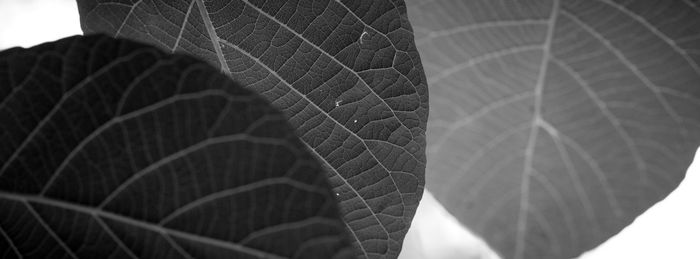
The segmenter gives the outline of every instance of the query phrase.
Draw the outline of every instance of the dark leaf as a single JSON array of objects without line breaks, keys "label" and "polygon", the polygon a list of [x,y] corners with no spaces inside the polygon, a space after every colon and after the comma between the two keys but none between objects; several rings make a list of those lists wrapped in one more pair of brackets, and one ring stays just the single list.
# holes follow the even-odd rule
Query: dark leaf
[{"label": "dark leaf", "polygon": [[187,56],[166,54],[153,47],[103,36],[69,38],[27,49],[14,48],[0,53],[0,237],[0,258],[305,258],[348,257],[353,253],[334,196],[319,164],[294,133],[283,115],[262,98],[236,84],[207,64]]},{"label": "dark leaf", "polygon": [[700,10],[684,1],[622,1],[600,0],[524,1],[463,1],[459,0],[429,1],[414,0],[408,2],[409,16],[416,32],[416,41],[425,65],[431,90],[431,116],[428,139],[428,189],[463,223],[481,235],[505,258],[572,258],[594,247],[618,232],[638,215],[665,196],[680,183],[700,140]]},{"label": "dark leaf", "polygon": [[424,75],[403,1],[390,0],[340,1],[317,0],[309,1],[232,1],[228,0],[208,1],[198,0],[156,1],[108,1],[78,0],[82,26],[85,33],[101,32],[148,42],[166,50],[192,54],[210,62],[238,81],[260,93],[286,114],[302,139],[323,161],[329,178],[339,196],[346,223],[354,234],[363,256],[397,256],[403,239],[422,194],[425,164],[425,130],[428,112],[428,95]]}]

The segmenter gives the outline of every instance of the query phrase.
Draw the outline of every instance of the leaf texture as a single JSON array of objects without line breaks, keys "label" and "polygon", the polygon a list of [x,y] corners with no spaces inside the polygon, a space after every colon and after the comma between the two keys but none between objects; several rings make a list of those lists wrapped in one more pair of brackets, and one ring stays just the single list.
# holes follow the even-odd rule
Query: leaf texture
[{"label": "leaf texture", "polygon": [[623,1],[601,0],[521,1],[416,1],[408,1],[409,16],[415,29],[417,45],[422,57],[431,89],[431,117],[428,130],[427,188],[464,224],[478,233],[505,258],[572,258],[594,247],[619,231],[650,206],[663,198],[680,183],[700,140],[700,9],[689,1]]},{"label": "leaf texture", "polygon": [[346,223],[354,235],[362,257],[396,257],[422,193],[425,167],[425,130],[428,112],[428,94],[424,75],[403,1],[325,1],[321,0],[305,1],[210,1],[194,0],[162,1],[154,0],[132,1],[96,1],[78,0],[82,26],[85,33],[101,32],[151,43],[169,51],[188,53],[207,60],[238,81],[260,93],[286,114],[302,139],[323,161],[329,178],[339,196]]},{"label": "leaf texture", "polygon": [[0,53],[0,187],[0,258],[348,258],[355,254],[341,219],[335,196],[320,164],[296,135],[284,116],[260,96],[240,86],[206,63],[184,55],[169,55],[151,46],[101,36],[73,37],[27,49],[14,48]]}]

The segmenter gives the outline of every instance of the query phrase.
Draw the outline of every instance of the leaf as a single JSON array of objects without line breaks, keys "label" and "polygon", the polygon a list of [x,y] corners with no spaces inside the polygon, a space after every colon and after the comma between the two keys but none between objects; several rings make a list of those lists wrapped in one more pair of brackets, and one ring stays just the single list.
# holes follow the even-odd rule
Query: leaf
[{"label": "leaf", "polygon": [[355,237],[364,257],[386,256],[395,259],[422,194],[425,164],[425,130],[428,112],[428,96],[425,78],[402,1],[322,1],[205,1],[199,0],[183,1],[99,1],[78,0],[82,26],[85,33],[101,32],[151,43],[169,51],[193,54],[219,67],[233,78],[263,95],[286,114],[303,141],[323,160],[329,178],[339,196],[345,220]]},{"label": "leaf", "polygon": [[423,59],[431,90],[431,116],[428,133],[427,188],[464,224],[479,234],[505,258],[572,258],[594,247],[618,232],[638,215],[665,196],[680,183],[700,141],[700,48],[700,8],[685,1],[613,1],[609,0],[515,1],[415,1],[408,2],[409,16],[416,32],[416,43]]},{"label": "leaf", "polygon": [[347,258],[353,253],[334,196],[319,164],[294,133],[283,115],[262,98],[238,85],[204,62],[182,55],[169,55],[149,46],[103,36],[73,37],[27,49],[14,48],[0,53],[0,186],[0,258]]}]

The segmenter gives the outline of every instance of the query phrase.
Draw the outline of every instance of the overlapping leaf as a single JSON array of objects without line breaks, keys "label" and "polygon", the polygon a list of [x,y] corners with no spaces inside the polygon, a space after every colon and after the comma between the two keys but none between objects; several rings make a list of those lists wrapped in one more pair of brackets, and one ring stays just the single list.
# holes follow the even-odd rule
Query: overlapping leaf
[{"label": "overlapping leaf", "polygon": [[29,49],[11,49],[0,53],[0,227],[0,258],[349,258],[354,254],[333,193],[321,166],[294,133],[283,115],[261,97],[239,86],[207,64],[187,56],[166,54],[153,47],[103,36],[71,37]]},{"label": "overlapping leaf", "polygon": [[619,231],[639,214],[664,197],[679,184],[700,140],[700,9],[689,1],[623,1],[601,0],[521,1],[416,1],[408,1],[409,17],[416,31],[416,42],[424,62],[431,90],[431,117],[429,128],[427,188],[461,221],[484,237],[505,258],[571,258],[595,246]]},{"label": "overlapping leaf", "polygon": [[403,239],[419,201],[424,183],[425,153],[425,130],[428,110],[425,78],[402,1],[322,1],[228,1],[179,0],[175,1],[144,0],[140,1],[98,1],[78,0],[82,26],[86,33],[101,32],[148,42],[170,51],[189,53],[207,60],[238,81],[259,92],[285,113],[304,141],[325,163],[328,175],[339,197],[347,224],[354,234],[363,256],[397,256]]}]

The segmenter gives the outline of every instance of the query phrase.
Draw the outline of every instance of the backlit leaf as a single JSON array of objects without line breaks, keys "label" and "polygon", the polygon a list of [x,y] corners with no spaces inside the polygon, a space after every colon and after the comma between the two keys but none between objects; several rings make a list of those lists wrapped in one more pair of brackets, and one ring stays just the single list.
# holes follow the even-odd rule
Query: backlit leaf
[{"label": "backlit leaf", "polygon": [[206,63],[187,56],[167,54],[153,47],[103,36],[73,37],[27,49],[14,48],[0,53],[0,199],[0,258],[349,258],[354,252],[340,216],[336,200],[321,166],[294,133],[283,114],[258,95],[240,86]]},{"label": "backlit leaf", "polygon": [[223,0],[212,1],[196,0],[163,1],[159,0],[114,1],[78,0],[82,27],[85,33],[101,32],[147,42],[166,50],[191,54],[207,60],[238,81],[263,95],[286,114],[302,139],[323,161],[329,178],[339,196],[346,223],[353,233],[362,255],[368,257],[380,256],[396,257],[421,195],[424,183],[425,155],[425,130],[428,112],[428,95],[424,75],[403,1],[389,0],[344,1],[314,0],[295,1]]},{"label": "backlit leaf", "polygon": [[416,43],[422,57],[431,90],[431,114],[428,133],[427,187],[446,208],[468,227],[478,233],[505,258],[572,258],[594,247],[618,232],[638,215],[665,196],[680,183],[700,140],[700,9],[687,1],[623,1],[601,0],[521,1],[461,0],[426,1],[408,1],[409,16],[416,33]]}]

